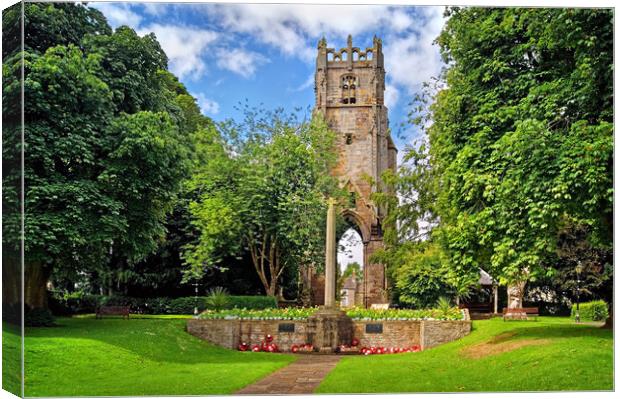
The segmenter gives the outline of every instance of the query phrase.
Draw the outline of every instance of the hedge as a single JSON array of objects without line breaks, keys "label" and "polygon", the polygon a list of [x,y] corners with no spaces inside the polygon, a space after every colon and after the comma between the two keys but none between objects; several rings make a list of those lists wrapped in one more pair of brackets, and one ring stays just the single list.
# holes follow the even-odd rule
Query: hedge
[{"label": "hedge", "polygon": [[[591,301],[592,302],[581,303],[579,307],[580,321],[605,321],[608,316],[608,309],[607,304],[601,300]],[[575,319],[576,313],[576,304],[573,304],[571,311],[571,318]]]},{"label": "hedge", "polygon": [[[50,309],[57,316],[86,313],[94,313],[99,306],[114,305],[129,306],[132,313],[151,314],[192,314],[195,306],[201,311],[208,309],[205,296],[172,298],[167,297],[149,298],[142,298],[119,296],[109,296],[85,294],[78,292],[69,294],[55,293],[51,294],[49,303]],[[265,296],[230,296],[226,309],[238,308],[255,309],[277,308],[277,301],[275,297]]]}]

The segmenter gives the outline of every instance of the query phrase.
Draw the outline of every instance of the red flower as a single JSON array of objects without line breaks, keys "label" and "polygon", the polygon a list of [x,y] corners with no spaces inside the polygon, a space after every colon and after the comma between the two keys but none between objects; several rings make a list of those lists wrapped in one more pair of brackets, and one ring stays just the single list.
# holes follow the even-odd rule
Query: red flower
[{"label": "red flower", "polygon": [[291,351],[294,353],[297,353],[299,349],[300,348],[296,345],[292,345],[291,347]]},{"label": "red flower", "polygon": [[359,340],[357,338],[353,338],[351,342],[351,346],[356,347],[359,345]]},{"label": "red flower", "polygon": [[268,342],[272,342],[273,338],[274,337],[270,334],[268,334],[265,336],[265,340]]},{"label": "red flower", "polygon": [[256,344],[252,346],[252,352],[259,352],[261,351],[261,347],[258,346],[260,345],[256,345]]}]

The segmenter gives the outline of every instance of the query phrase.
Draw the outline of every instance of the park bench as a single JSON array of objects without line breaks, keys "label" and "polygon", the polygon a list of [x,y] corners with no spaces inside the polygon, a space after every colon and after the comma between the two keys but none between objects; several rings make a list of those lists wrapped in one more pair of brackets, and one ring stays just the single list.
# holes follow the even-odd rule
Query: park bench
[{"label": "park bench", "polygon": [[100,306],[96,312],[96,318],[101,318],[105,315],[120,315],[128,319],[129,317],[129,310],[130,310],[129,306]]},{"label": "park bench", "polygon": [[461,309],[467,308],[468,309],[470,313],[492,313],[492,304],[490,303],[463,303],[459,304],[459,306],[460,310]]},{"label": "park bench", "polygon": [[388,303],[374,303],[376,304],[371,304],[370,308],[372,309],[381,310],[385,310],[389,309],[390,304]]},{"label": "park bench", "polygon": [[539,310],[538,307],[526,307],[524,308],[503,308],[503,320],[523,320],[523,315],[525,315],[525,319],[528,319],[531,315],[536,321],[539,314]]}]

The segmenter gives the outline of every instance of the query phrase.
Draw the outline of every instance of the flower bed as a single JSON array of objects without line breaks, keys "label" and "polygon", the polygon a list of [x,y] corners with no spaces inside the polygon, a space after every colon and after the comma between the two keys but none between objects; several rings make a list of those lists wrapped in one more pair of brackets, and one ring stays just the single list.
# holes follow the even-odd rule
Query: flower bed
[{"label": "flower bed", "polygon": [[[463,312],[455,307],[446,310],[432,309],[372,309],[354,308],[346,311],[347,315],[354,320],[370,321],[371,320],[463,320]],[[228,309],[220,311],[214,311],[208,310],[202,313],[199,317],[203,319],[248,320],[305,320],[317,311],[319,307],[310,307],[308,308],[255,309]]]}]

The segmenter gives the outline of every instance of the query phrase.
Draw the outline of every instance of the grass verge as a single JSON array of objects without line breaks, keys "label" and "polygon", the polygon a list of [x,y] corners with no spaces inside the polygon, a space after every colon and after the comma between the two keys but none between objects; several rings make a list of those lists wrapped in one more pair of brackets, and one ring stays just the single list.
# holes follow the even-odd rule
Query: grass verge
[{"label": "grass verge", "polygon": [[418,353],[361,357],[345,357],[320,385],[317,392],[326,393],[468,392],[505,391],[613,390],[613,339],[611,330],[604,330],[594,326],[578,325],[565,318],[540,317],[538,321],[522,321],[504,322],[500,319],[475,321],[472,333],[460,340]]},{"label": "grass verge", "polygon": [[[290,363],[295,358],[289,355],[243,352],[228,350],[212,345],[184,332],[185,320],[178,318],[134,318],[127,320],[116,318],[97,319],[85,317],[81,318],[57,318],[58,327],[30,328],[26,330],[25,347],[25,396],[113,396],[229,394]],[[4,329],[2,334],[11,341],[19,340],[18,332]]]}]

